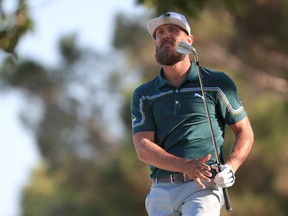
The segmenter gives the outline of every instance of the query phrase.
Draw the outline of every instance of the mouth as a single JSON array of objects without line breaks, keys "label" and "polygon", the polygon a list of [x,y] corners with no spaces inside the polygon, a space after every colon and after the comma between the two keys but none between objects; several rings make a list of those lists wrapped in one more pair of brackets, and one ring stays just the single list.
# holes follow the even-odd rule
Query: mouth
[{"label": "mouth", "polygon": [[174,43],[172,42],[166,42],[162,44],[161,47],[161,48],[170,47],[174,47]]}]

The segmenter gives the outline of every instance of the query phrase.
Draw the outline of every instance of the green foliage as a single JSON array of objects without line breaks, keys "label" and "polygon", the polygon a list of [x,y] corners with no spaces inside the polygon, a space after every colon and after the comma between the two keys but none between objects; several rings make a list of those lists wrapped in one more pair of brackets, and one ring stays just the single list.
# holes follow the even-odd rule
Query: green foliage
[{"label": "green foliage", "polygon": [[[3,9],[2,5],[3,3],[4,2],[0,1],[0,35],[0,49],[1,49],[9,53],[14,53],[14,50],[17,45],[20,38],[27,32],[32,29],[33,25],[32,19],[29,16],[26,0],[18,0],[18,3],[16,8],[15,8],[13,13],[7,16]],[[6,1],[8,0],[3,0]]]},{"label": "green foliage", "polygon": [[[106,216],[113,215],[145,215],[142,198],[145,194],[147,187],[142,186],[147,185],[147,181],[142,178],[143,174],[140,167],[136,167],[137,161],[132,157],[132,154],[126,155],[126,153],[116,160],[111,159],[109,163],[104,166],[94,164],[88,161],[76,160],[67,161],[62,167],[55,172],[50,172],[47,166],[44,164],[35,171],[32,183],[25,189],[23,196],[24,216],[53,215],[59,215],[90,216],[97,215]],[[131,169],[135,169],[136,173],[131,173]]]},{"label": "green foliage", "polygon": [[249,1],[240,1],[237,3],[238,11],[235,17],[235,21],[240,39],[242,39],[239,43],[245,42],[251,44],[256,42],[271,49],[276,49],[288,52],[287,51],[288,46],[284,35],[287,35],[288,31],[284,26],[285,26],[288,20],[288,16],[285,8],[287,8],[288,4],[286,0],[271,1],[267,0],[263,1],[256,1],[258,0]]},{"label": "green foliage", "polygon": [[59,43],[59,49],[60,53],[68,62],[72,63],[76,61],[80,56],[80,52],[76,46],[77,39],[77,35],[70,35],[66,37],[64,37],[62,38]]},{"label": "green foliage", "polygon": [[46,69],[37,63],[33,61],[27,61],[23,62],[20,66],[15,68],[11,64],[10,65],[9,60],[5,63],[3,70],[3,74],[8,82],[15,87],[24,89],[30,92],[37,92],[37,94],[41,94],[42,91],[48,88],[53,84],[48,80],[47,81]]},{"label": "green foliage", "polygon": [[[78,48],[76,37],[72,35],[60,39],[59,48],[63,57],[63,62],[56,68],[52,69],[46,68],[33,61],[27,60],[12,65],[9,58],[0,69],[1,78],[6,84],[3,88],[10,86],[27,92],[27,100],[32,102],[35,97],[43,103],[43,113],[37,127],[33,128],[37,134],[37,140],[39,149],[44,161],[42,166],[35,170],[32,181],[24,191],[22,200],[23,208],[23,215],[80,215],[131,215],[144,214],[143,197],[146,192],[148,179],[144,170],[137,159],[132,145],[128,145],[124,150],[120,149],[124,142],[123,138],[113,135],[103,114],[107,108],[111,109],[119,100],[121,91],[119,83],[120,71],[115,56],[108,53],[105,57],[87,49]],[[82,95],[78,98],[79,90]],[[132,207],[126,204],[133,203]],[[114,63],[112,68],[110,62]],[[130,138],[127,142],[131,144]],[[134,168],[136,172],[131,172]]]},{"label": "green foliage", "polygon": [[198,14],[200,10],[202,10],[208,1],[209,0],[192,0],[194,1],[188,0],[182,0],[180,5],[179,2],[180,1],[174,0],[167,1],[163,0],[152,0],[154,1],[148,0],[138,0],[138,3],[143,4],[151,8],[151,7],[155,7],[156,8],[156,12],[157,14],[161,14],[168,11],[181,11],[191,15],[192,16],[194,16]]},{"label": "green foliage", "polygon": [[148,8],[153,8],[156,10],[156,14],[161,14],[168,11],[182,12],[182,13],[186,14],[187,17],[197,17],[202,11],[205,7],[212,7],[222,10],[220,9],[225,9],[231,13],[235,13],[237,10],[238,2],[234,0],[183,0],[180,2],[176,0],[168,0],[170,1],[162,0],[137,0],[137,3],[145,5]]}]

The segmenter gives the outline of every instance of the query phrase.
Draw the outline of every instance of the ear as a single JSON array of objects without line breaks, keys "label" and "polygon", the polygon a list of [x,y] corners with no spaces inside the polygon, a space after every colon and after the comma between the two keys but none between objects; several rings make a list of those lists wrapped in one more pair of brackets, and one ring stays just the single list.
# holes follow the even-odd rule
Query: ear
[{"label": "ear", "polygon": [[190,45],[192,45],[194,41],[194,36],[192,35],[188,36],[187,37],[187,43]]}]

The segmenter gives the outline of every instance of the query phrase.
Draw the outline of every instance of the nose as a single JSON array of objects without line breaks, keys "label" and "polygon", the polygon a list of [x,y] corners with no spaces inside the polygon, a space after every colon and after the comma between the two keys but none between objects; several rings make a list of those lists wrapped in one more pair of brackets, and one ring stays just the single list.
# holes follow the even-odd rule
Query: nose
[{"label": "nose", "polygon": [[162,39],[169,39],[170,37],[170,33],[168,31],[164,31],[162,37]]}]

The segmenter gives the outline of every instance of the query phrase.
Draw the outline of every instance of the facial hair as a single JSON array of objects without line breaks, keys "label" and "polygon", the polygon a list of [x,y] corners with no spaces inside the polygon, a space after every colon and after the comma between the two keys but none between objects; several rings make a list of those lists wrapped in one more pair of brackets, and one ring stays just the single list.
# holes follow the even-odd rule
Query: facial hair
[{"label": "facial hair", "polygon": [[182,54],[177,52],[175,48],[171,46],[167,47],[163,45],[166,45],[167,44],[161,44],[160,46],[156,46],[155,58],[157,62],[161,65],[163,65],[170,66],[175,64],[183,60],[185,56],[185,55]]}]

